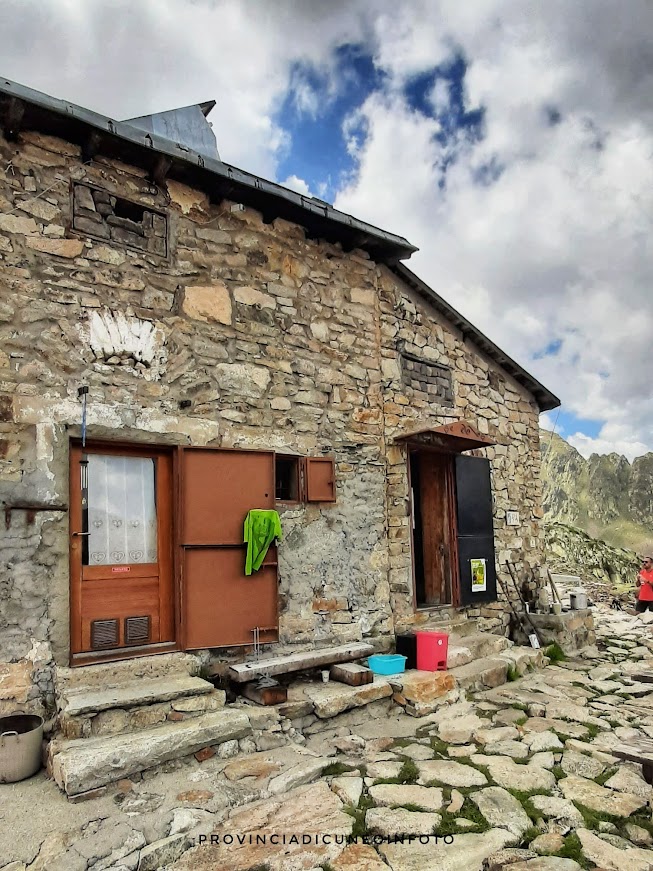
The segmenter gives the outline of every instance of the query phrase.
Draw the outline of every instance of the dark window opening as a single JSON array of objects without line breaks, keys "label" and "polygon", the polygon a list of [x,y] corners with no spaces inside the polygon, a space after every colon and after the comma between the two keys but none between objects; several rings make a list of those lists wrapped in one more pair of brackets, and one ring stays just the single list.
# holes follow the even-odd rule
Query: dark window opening
[{"label": "dark window opening", "polygon": [[113,214],[117,217],[126,219],[136,223],[142,223],[146,211],[144,207],[124,199],[116,197],[113,209]]},{"label": "dark window opening", "polygon": [[275,496],[277,501],[300,502],[300,464],[299,457],[292,456],[276,455],[275,460],[275,469],[276,489]]},{"label": "dark window opening", "polygon": [[140,204],[115,195],[106,190],[82,183],[73,183],[73,216],[72,229],[80,233],[164,257],[168,255],[168,228],[166,215]]}]

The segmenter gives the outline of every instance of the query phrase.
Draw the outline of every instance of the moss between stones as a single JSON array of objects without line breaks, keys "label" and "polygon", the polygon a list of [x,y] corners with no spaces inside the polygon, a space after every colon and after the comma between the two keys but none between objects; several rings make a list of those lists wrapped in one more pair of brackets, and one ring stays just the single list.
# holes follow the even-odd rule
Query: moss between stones
[{"label": "moss between stones", "polygon": [[394,784],[415,784],[419,777],[419,770],[415,762],[411,759],[404,758],[404,761],[400,770],[397,775],[393,777],[379,778],[374,780],[373,785]]},{"label": "moss between stones", "polygon": [[354,822],[351,833],[353,838],[364,838],[368,833],[366,822],[366,811],[375,806],[371,797],[366,794],[362,794],[359,800],[358,806],[354,807],[350,805],[343,807],[343,811],[354,818]]},{"label": "moss between stones", "polygon": [[[515,798],[517,799],[533,823],[538,824],[542,819],[542,814],[531,801],[532,797],[536,795],[548,795],[548,793],[535,790],[533,791],[522,791],[513,789],[506,790]],[[539,830],[537,834],[542,834]]]},{"label": "moss between stones", "polygon": [[[617,826],[624,821],[621,817],[607,813],[594,810],[576,801],[573,802],[582,815],[586,824],[586,828],[598,831],[600,822],[608,822]],[[628,818],[629,822],[633,818]]]},{"label": "moss between stones", "polygon": [[619,769],[618,766],[613,766],[608,769],[601,774],[597,776],[594,780],[599,785],[603,786],[606,782],[609,779],[615,774],[617,773]]},{"label": "moss between stones", "polygon": [[527,848],[530,843],[537,837],[542,834],[541,830],[536,826],[531,826],[524,832],[519,843],[519,847],[523,848]]},{"label": "moss between stones", "polygon": [[558,764],[553,766],[551,770],[554,775],[556,782],[567,777],[567,774],[564,770],[560,764]]},{"label": "moss between stones", "polygon": [[574,831],[564,838],[564,844],[561,850],[554,855],[561,858],[566,858],[574,860],[584,869],[589,869],[595,866],[584,856],[580,840]]},{"label": "moss between stones", "polygon": [[513,682],[517,681],[520,677],[518,670],[515,665],[509,665],[508,669],[506,674],[507,682]]},{"label": "moss between stones", "polygon": [[436,737],[430,737],[430,744],[434,754],[437,754],[445,758],[453,758],[448,755],[447,749],[450,745],[441,739]]},{"label": "moss between stones", "polygon": [[358,770],[358,766],[351,765],[340,762],[335,762],[325,766],[322,770],[322,776],[336,776],[353,771]]},{"label": "moss between stones", "polygon": [[[442,813],[442,819],[440,825],[436,826],[435,833],[440,836],[453,835],[471,832],[474,833],[480,833],[490,830],[490,826],[480,812],[477,806],[470,799],[466,797],[459,812],[455,814],[451,814],[446,811]],[[468,828],[462,829],[457,825],[456,820],[459,817],[469,820],[475,824],[474,829]]]}]

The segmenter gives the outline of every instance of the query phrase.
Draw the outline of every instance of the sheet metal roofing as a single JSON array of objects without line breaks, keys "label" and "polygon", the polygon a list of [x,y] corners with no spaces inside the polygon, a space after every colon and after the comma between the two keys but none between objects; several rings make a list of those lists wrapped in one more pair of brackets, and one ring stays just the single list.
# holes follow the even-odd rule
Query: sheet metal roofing
[{"label": "sheet metal roofing", "polygon": [[[155,179],[168,176],[204,191],[214,200],[228,199],[257,209],[267,223],[279,217],[302,226],[310,237],[341,243],[346,250],[357,248],[366,250],[374,261],[387,264],[398,276],[428,301],[473,342],[529,391],[533,395],[542,411],[558,407],[560,401],[399,261],[409,258],[418,249],[404,238],[388,232],[333,208],[330,204],[301,194],[193,150],[186,145],[138,128],[127,121],[117,121],[66,101],[55,98],[6,79],[0,79],[0,122],[10,138],[23,129],[31,129],[57,136],[80,145],[85,161],[99,153],[147,169]],[[204,113],[211,104],[198,104]]]}]

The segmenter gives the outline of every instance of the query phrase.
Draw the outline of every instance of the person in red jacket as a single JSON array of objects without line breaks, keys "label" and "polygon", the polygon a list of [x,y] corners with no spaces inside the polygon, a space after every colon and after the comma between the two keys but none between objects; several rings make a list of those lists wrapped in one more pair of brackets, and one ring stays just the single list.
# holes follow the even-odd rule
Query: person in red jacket
[{"label": "person in red jacket", "polygon": [[642,568],[639,573],[636,584],[638,588],[638,599],[635,610],[639,613],[649,610],[653,610],[653,557],[649,556],[643,559]]}]

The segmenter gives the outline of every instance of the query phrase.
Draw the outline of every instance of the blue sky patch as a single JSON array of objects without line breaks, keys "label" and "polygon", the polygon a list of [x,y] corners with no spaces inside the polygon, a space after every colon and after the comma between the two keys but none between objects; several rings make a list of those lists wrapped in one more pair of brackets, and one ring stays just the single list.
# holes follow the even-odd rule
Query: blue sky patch
[{"label": "blue sky patch", "polygon": [[[320,69],[307,62],[295,63],[291,76],[291,87],[275,119],[291,137],[291,147],[279,164],[276,176],[282,181],[292,174],[304,179],[313,193],[329,201],[333,199],[342,179],[355,168],[355,157],[349,153],[342,127],[344,119],[363,103],[372,92],[382,87],[385,75],[375,67],[372,56],[360,45],[350,44],[339,47],[335,54],[335,65],[330,70]],[[362,146],[366,133],[365,128],[353,131]],[[313,106],[309,108],[301,96],[306,93],[314,97]]]},{"label": "blue sky patch", "polygon": [[[590,438],[597,438],[603,425],[603,421],[582,418],[577,416],[572,412],[560,410],[557,423],[556,432],[563,437],[568,437],[580,432]],[[554,420],[556,418],[551,414]]]}]

